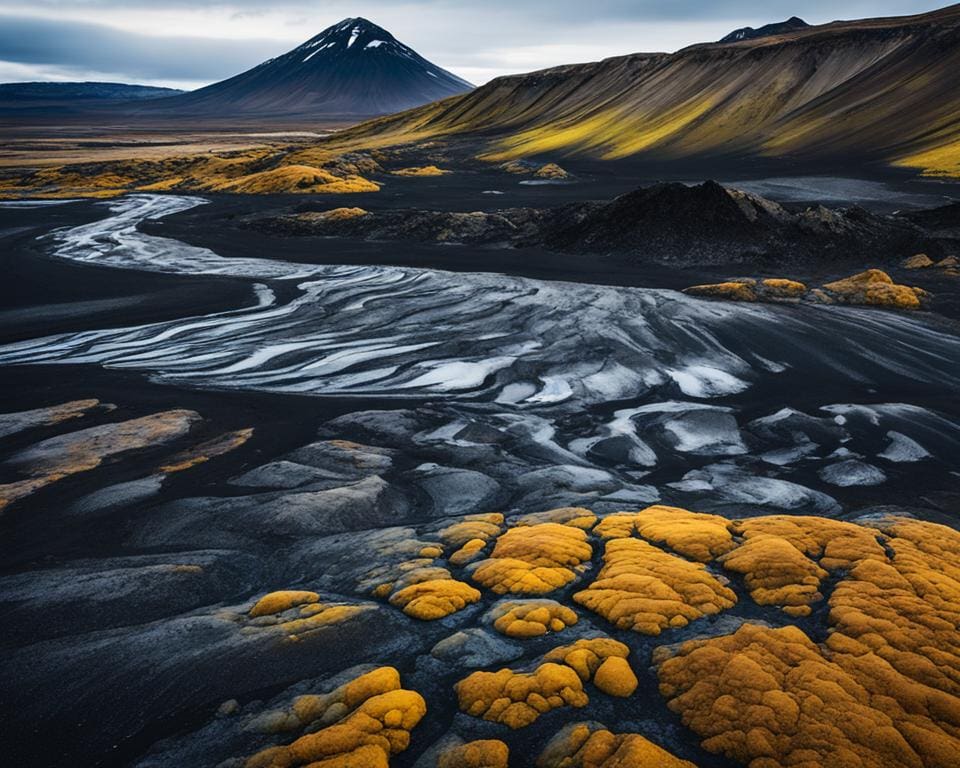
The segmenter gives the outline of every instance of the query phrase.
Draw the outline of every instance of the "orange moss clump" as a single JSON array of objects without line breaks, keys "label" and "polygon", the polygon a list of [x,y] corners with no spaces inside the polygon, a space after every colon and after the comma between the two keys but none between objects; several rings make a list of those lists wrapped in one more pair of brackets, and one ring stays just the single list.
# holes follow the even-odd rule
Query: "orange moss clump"
[{"label": "orange moss clump", "polygon": [[499,536],[504,520],[503,514],[498,513],[492,513],[466,516],[457,522],[440,530],[438,535],[441,541],[448,547],[461,547],[471,540],[480,539],[485,543]]},{"label": "orange moss clump", "polygon": [[615,513],[604,518],[596,527],[595,531],[603,538],[628,538],[635,532],[645,539],[666,546],[684,556],[702,562],[708,562],[729,551],[735,546],[731,532],[731,522],[726,518],[716,515],[692,512],[679,508],[656,505],[637,513]]},{"label": "orange moss clump", "polygon": [[750,280],[749,282],[730,281],[712,284],[705,284],[688,287],[683,291],[694,296],[722,299],[736,301],[754,302],[758,300],[758,295],[755,289],[754,281]]},{"label": "orange moss clump", "polygon": [[509,748],[503,741],[490,739],[474,741],[447,749],[438,756],[437,763],[437,768],[508,768],[509,760]]},{"label": "orange moss clump", "polygon": [[597,516],[587,509],[578,507],[565,507],[542,512],[532,513],[517,516],[511,519],[511,525],[515,527],[536,525],[542,523],[557,523],[587,530],[591,529],[597,522]]},{"label": "orange moss clump", "polygon": [[268,170],[247,174],[239,178],[213,184],[209,187],[210,191],[252,194],[279,193],[342,193],[375,192],[379,191],[379,185],[360,176],[339,177],[322,169],[310,166],[294,165],[287,165]]},{"label": "orange moss clump", "polygon": [[696,768],[694,764],[680,759],[638,734],[615,734],[596,723],[574,723],[566,726],[550,740],[536,762],[537,768]]},{"label": "orange moss clump", "polygon": [[748,540],[758,536],[772,535],[786,540],[798,550],[809,557],[819,560],[819,565],[828,571],[851,568],[856,562],[866,558],[886,559],[885,550],[877,540],[875,530],[847,522],[814,516],[772,515],[733,522],[734,531]]},{"label": "orange moss clump", "polygon": [[[771,539],[787,543],[810,558],[819,557],[820,572],[839,571],[843,577],[829,598],[830,633],[819,647],[797,628],[772,629],[746,624],[733,635],[682,644],[676,652],[664,646],[654,653],[663,693],[688,725],[704,738],[703,747],[757,767],[780,765],[863,766],[953,766],[960,751],[960,545],[960,533],[944,526],[900,517],[869,518],[860,525],[814,517],[770,516],[739,521],[736,526],[746,538],[747,560],[790,561],[797,568],[796,582],[812,569],[779,547],[763,554]],[[735,560],[740,550],[736,550],[723,560]]]},{"label": "orange moss clump", "polygon": [[[388,672],[368,678],[364,676],[353,682],[359,684],[344,693],[338,712],[344,712],[338,721],[318,731],[301,736],[289,745],[268,748],[248,758],[244,768],[292,768],[296,766],[387,766],[390,758],[408,748],[410,740],[410,732],[426,714],[426,703],[418,693],[400,688],[399,675],[393,668],[385,668]],[[312,701],[302,705],[306,711],[316,706]]]},{"label": "orange moss clump", "polygon": [[761,280],[761,285],[768,298],[799,298],[805,295],[808,289],[804,283],[793,280],[781,278],[770,278]]},{"label": "orange moss clump", "polygon": [[681,714],[684,723],[702,736],[704,748],[757,768],[785,765],[887,767],[892,766],[948,766],[960,752],[960,709],[954,696],[918,685],[895,673],[878,655],[835,654],[832,661],[797,627],[774,629],[747,624],[732,635],[684,643],[672,658],[666,648],[656,655],[661,693],[669,699],[669,708]]},{"label": "orange moss clump", "polygon": [[563,706],[584,707],[589,701],[579,676],[570,666],[554,663],[543,663],[530,673],[518,673],[506,668],[496,672],[477,671],[455,685],[460,709],[469,715],[505,725],[512,729],[528,726],[542,714]]},{"label": "orange moss clump", "polygon": [[533,175],[538,179],[553,180],[567,180],[571,178],[571,174],[555,163],[547,163],[540,167]]},{"label": "orange moss clump", "polygon": [[490,558],[475,565],[472,574],[473,580],[499,594],[545,594],[561,587],[574,580],[583,563],[592,557],[592,548],[583,529],[554,523],[544,523],[526,527],[513,528],[500,536]]},{"label": "orange moss clump", "polygon": [[905,269],[918,269],[930,267],[934,265],[934,261],[926,254],[920,253],[921,254],[916,254],[901,261],[900,266]]},{"label": "orange moss clump", "polygon": [[886,307],[901,309],[918,309],[920,305],[920,298],[923,292],[907,286],[895,284],[888,274],[878,269],[870,269],[856,275],[826,284],[822,288],[836,300],[846,303]]},{"label": "orange moss clump", "polygon": [[629,654],[629,648],[624,644],[607,637],[595,637],[579,640],[572,644],[558,647],[546,654],[542,659],[547,662],[559,662],[573,668],[583,682],[589,682],[605,661],[611,658],[617,658],[625,660]]},{"label": "orange moss clump", "polygon": [[392,175],[407,177],[435,177],[449,174],[451,171],[445,170],[433,165],[428,166],[404,168],[392,171]]},{"label": "orange moss clump", "polygon": [[369,212],[364,209],[357,207],[340,207],[313,214],[317,218],[324,221],[340,221],[349,220],[369,215]]},{"label": "orange moss clump", "polygon": [[593,681],[597,688],[611,696],[625,698],[631,696],[638,686],[639,682],[628,661],[624,658],[612,656],[605,659],[595,672]]},{"label": "orange moss clump", "polygon": [[449,564],[456,566],[463,566],[481,557],[487,544],[485,540],[479,538],[469,540],[449,557]]},{"label": "orange moss clump", "polygon": [[480,592],[468,584],[449,578],[426,580],[411,584],[393,593],[390,598],[390,603],[401,608],[406,615],[422,620],[436,620],[450,615],[479,600]]},{"label": "orange moss clump", "polygon": [[261,597],[249,611],[249,616],[253,618],[280,613],[296,606],[319,602],[319,595],[315,592],[286,590],[273,592]]},{"label": "orange moss clump", "polygon": [[690,562],[665,552],[644,541],[633,539],[614,539],[607,542],[604,557],[604,566],[597,578],[588,588],[575,594],[573,600],[602,616],[620,629],[630,629],[645,634],[658,635],[665,629],[683,627],[693,620],[718,613],[733,606],[737,601],[735,593],[710,574],[702,564]]},{"label": "orange moss clump", "polygon": [[724,568],[744,575],[747,588],[755,602],[761,605],[778,605],[788,614],[794,616],[805,616],[811,613],[810,604],[822,599],[819,589],[820,583],[829,574],[787,540],[774,536],[759,535],[749,539],[742,546],[720,558]]},{"label": "orange moss clump", "polygon": [[510,637],[525,638],[541,636],[551,632],[559,632],[577,623],[578,617],[573,610],[553,600],[541,599],[540,600],[504,601],[497,604],[487,615],[487,619],[493,621],[494,628],[499,632]]}]

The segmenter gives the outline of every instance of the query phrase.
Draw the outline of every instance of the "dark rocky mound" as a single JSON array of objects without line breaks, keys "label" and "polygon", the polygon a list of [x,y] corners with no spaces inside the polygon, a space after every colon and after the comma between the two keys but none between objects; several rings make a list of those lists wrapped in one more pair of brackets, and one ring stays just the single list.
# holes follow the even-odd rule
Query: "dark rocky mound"
[{"label": "dark rocky mound", "polygon": [[340,237],[367,240],[476,245],[539,246],[565,253],[594,254],[617,261],[681,266],[736,264],[825,264],[867,260],[871,263],[892,264],[921,251],[940,258],[960,250],[960,233],[936,228],[935,223],[953,214],[945,210],[928,221],[918,214],[883,216],[856,207],[832,209],[820,206],[792,210],[777,203],[709,181],[696,186],[670,182],[642,188],[607,202],[576,203],[553,208],[512,208],[481,212],[456,212],[406,209],[371,212],[358,208],[319,209],[309,202],[286,214],[265,217],[257,215],[243,220],[242,227],[283,235]]},{"label": "dark rocky mound", "polygon": [[748,27],[738,28],[721,39],[719,43],[729,43],[781,34],[806,28],[811,26],[798,17],[794,16],[784,21],[765,25],[758,28]]},{"label": "dark rocky mound", "polygon": [[545,244],[558,250],[602,254],[621,258],[683,265],[796,260],[829,261],[880,255],[901,258],[930,246],[926,233],[910,222],[898,218],[875,215],[860,208],[832,209],[818,206],[794,212],[771,201],[708,181],[696,187],[672,182],[640,189],[603,204],[582,207],[571,216],[557,218],[566,222],[544,233]]}]

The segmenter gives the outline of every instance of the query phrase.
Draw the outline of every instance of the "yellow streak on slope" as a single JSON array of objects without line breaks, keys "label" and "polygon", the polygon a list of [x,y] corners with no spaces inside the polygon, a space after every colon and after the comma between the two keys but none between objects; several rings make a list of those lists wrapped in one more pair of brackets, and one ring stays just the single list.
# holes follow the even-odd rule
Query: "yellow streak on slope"
[{"label": "yellow streak on slope", "polygon": [[660,115],[634,115],[622,109],[608,109],[588,118],[547,124],[521,132],[502,141],[500,150],[483,155],[482,159],[496,162],[528,156],[565,150],[598,150],[602,158],[608,160],[618,159],[642,152],[674,137],[714,107],[714,100],[710,98],[686,102]]},{"label": "yellow streak on slope", "polygon": [[925,176],[960,178],[960,137],[946,144],[918,151],[900,157],[892,161],[893,166],[920,169]]}]

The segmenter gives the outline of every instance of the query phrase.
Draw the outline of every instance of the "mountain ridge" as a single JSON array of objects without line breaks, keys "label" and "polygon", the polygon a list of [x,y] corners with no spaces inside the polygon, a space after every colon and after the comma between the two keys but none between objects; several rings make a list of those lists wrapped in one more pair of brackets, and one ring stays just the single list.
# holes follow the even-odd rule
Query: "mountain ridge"
[{"label": "mountain ridge", "polygon": [[471,84],[425,59],[386,30],[361,17],[343,19],[289,51],[235,76],[189,93],[147,107],[196,114],[221,114],[341,116],[365,117],[396,112],[471,90]]},{"label": "mountain ridge", "polygon": [[738,42],[742,40],[758,38],[805,28],[811,26],[798,16],[793,16],[783,22],[771,23],[755,28],[749,26],[737,29],[720,39],[720,43]]},{"label": "mountain ridge", "polygon": [[437,138],[478,141],[484,159],[499,160],[531,156],[581,156],[609,160],[633,157],[671,160],[704,157],[839,158],[847,162],[893,164],[927,168],[936,174],[942,165],[960,171],[960,161],[952,147],[960,147],[960,91],[950,86],[960,65],[960,4],[929,13],[910,16],[835,22],[765,37],[728,43],[701,43],[673,53],[642,53],[498,78],[468,94],[351,128],[333,141],[390,145]]}]

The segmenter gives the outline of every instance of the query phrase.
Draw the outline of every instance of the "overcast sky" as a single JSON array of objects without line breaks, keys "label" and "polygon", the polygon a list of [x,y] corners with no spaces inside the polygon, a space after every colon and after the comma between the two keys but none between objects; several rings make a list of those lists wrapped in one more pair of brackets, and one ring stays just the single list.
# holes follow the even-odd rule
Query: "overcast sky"
[{"label": "overcast sky", "polygon": [[947,3],[897,0],[583,0],[318,0],[314,2],[249,0],[35,0],[26,2],[0,0],[0,82],[34,80],[107,80],[192,88],[228,77],[288,50],[346,16],[362,16],[384,27],[428,59],[479,85],[499,75],[641,51],[672,51],[697,42],[715,40],[736,27],[760,25],[798,15],[813,24],[839,19],[915,13],[942,7]]}]

